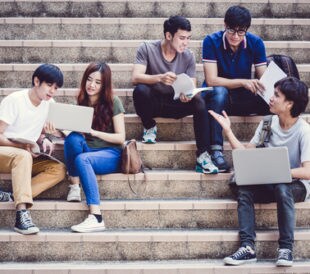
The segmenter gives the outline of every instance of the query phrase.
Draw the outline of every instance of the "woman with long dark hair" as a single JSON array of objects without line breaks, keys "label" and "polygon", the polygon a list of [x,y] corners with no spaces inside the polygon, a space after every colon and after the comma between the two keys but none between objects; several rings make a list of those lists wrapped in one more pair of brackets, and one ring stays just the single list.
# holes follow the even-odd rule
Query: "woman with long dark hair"
[{"label": "woman with long dark hair", "polygon": [[70,188],[67,199],[69,201],[81,201],[81,197],[79,184],[81,183],[86,197],[86,201],[90,211],[89,216],[81,223],[70,228],[76,232],[85,232],[100,231],[105,229],[103,218],[100,209],[100,195],[97,181],[96,174],[106,174],[119,172],[121,160],[122,145],[125,139],[124,108],[119,98],[113,94],[110,68],[106,63],[95,62],[88,65],[83,75],[77,101],[78,105],[86,106],[94,108],[94,113],[92,127],[90,134],[84,134],[73,132],[66,137],[64,147],[65,161],[70,178]]}]

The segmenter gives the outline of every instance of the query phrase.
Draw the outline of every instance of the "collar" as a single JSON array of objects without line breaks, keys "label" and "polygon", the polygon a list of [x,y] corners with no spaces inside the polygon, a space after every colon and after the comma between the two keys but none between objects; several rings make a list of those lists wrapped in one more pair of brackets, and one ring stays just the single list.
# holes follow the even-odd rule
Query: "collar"
[{"label": "collar", "polygon": [[[226,49],[227,51],[227,47],[226,43],[228,44],[226,37],[226,31],[224,31],[222,38],[225,51]],[[241,41],[240,46],[243,46],[244,49],[248,48],[247,47],[247,43],[246,36],[245,34],[243,41]]]}]

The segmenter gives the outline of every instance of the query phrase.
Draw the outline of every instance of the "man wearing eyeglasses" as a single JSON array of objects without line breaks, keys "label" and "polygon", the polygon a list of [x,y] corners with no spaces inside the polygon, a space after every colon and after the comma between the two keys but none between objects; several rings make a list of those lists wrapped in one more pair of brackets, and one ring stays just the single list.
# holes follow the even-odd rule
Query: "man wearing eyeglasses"
[{"label": "man wearing eyeglasses", "polygon": [[[256,92],[265,90],[263,84],[258,80],[262,75],[267,67],[265,47],[261,38],[247,31],[251,24],[251,15],[248,9],[240,6],[232,6],[226,12],[224,20],[225,26],[225,30],[216,32],[205,37],[203,44],[202,56],[205,79],[204,85],[215,87],[213,91],[209,91],[202,94],[207,102],[212,95],[213,101],[212,106],[214,111],[219,113],[225,108],[229,115],[246,116],[251,114],[264,115],[269,113],[269,109],[268,105]],[[220,139],[223,144],[222,130],[219,124],[214,120],[212,120],[213,138]],[[213,163],[220,163],[224,161],[222,154],[218,153],[213,156]],[[251,74],[252,65],[254,65],[255,71],[255,75],[258,79],[251,79]],[[220,149],[219,145],[215,150]],[[220,143],[218,141],[212,143]]]}]

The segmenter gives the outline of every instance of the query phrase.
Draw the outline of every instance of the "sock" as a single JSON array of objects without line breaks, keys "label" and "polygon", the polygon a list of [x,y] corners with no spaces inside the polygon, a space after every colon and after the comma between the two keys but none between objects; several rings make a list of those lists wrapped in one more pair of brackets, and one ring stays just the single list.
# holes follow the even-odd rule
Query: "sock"
[{"label": "sock", "polygon": [[102,219],[102,215],[100,214],[93,214],[96,218],[99,224],[100,222],[101,224],[103,217]]}]

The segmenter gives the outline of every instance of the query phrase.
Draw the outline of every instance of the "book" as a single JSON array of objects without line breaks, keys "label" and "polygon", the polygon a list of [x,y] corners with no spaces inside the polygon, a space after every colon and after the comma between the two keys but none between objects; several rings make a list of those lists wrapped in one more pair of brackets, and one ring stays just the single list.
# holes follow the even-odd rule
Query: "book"
[{"label": "book", "polygon": [[210,87],[196,88],[194,83],[193,81],[187,74],[183,73],[178,75],[177,74],[177,79],[175,81],[172,85],[172,86],[174,90],[174,100],[180,99],[179,98],[182,93],[189,98],[195,97],[194,96],[198,93],[207,90],[211,90],[214,88]]},{"label": "book", "polygon": [[36,155],[36,159],[49,160],[53,160],[59,163],[63,163],[62,162],[53,156],[47,153],[43,152],[42,153],[39,146],[37,143],[27,139],[21,138],[9,138],[10,141],[18,143],[29,144],[31,145],[31,151]]},{"label": "book", "polygon": [[286,77],[287,76],[282,70],[275,62],[271,61],[268,66],[264,73],[260,79],[260,80],[265,87],[265,91],[263,92],[258,92],[258,96],[259,95],[265,100],[268,105],[270,101],[270,99],[274,93],[274,84],[278,81]]}]

